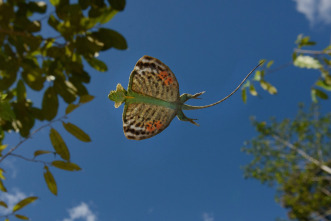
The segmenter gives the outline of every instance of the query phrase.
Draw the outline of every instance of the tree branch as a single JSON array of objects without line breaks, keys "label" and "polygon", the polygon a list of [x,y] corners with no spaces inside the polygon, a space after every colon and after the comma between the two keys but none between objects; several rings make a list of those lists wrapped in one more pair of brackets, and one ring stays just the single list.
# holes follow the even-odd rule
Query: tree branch
[{"label": "tree branch", "polygon": [[7,157],[12,154],[12,152],[16,150],[19,146],[25,142],[30,138],[36,133],[45,128],[49,126],[55,122],[60,121],[68,116],[66,115],[63,116],[57,119],[53,120],[46,124],[38,128],[31,133],[24,139],[20,141],[17,145],[12,148],[4,155],[0,158],[0,163]]},{"label": "tree branch", "polygon": [[318,166],[324,171],[330,174],[331,174],[331,168],[327,166],[321,162],[316,159],[312,157],[302,150],[299,149],[291,143],[287,141],[284,140],[277,135],[272,135],[273,138],[279,141],[290,148],[291,149],[296,151],[297,153],[310,162],[313,163]]}]

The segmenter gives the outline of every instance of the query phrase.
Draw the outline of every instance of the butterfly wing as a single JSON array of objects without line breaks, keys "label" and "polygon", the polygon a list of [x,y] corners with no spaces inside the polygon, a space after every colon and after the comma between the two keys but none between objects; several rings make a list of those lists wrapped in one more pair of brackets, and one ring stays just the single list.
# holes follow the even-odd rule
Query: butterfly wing
[{"label": "butterfly wing", "polygon": [[125,104],[123,115],[123,128],[125,136],[129,139],[138,140],[146,139],[156,135],[164,130],[169,125],[172,120],[176,115],[176,111],[172,109],[165,107],[151,104],[139,103],[134,103],[130,104]]},{"label": "butterfly wing", "polygon": [[139,59],[131,73],[129,82],[128,91],[134,91],[134,92],[171,102],[178,101],[179,99],[179,85],[175,76],[170,69],[170,68],[157,59],[149,56],[144,56]]}]

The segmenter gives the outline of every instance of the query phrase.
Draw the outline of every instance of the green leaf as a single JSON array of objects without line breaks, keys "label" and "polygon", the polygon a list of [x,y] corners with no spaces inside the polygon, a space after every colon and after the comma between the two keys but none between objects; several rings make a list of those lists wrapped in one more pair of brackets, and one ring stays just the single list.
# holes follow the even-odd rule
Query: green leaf
[{"label": "green leaf", "polygon": [[13,111],[11,106],[9,102],[0,102],[0,115],[2,119],[2,120],[6,120],[11,121],[14,119],[15,119],[15,113]]},{"label": "green leaf", "polygon": [[24,199],[19,202],[14,206],[12,211],[15,212],[21,209],[31,203],[38,199],[38,197],[32,196],[33,197],[28,197]]},{"label": "green leaf", "polygon": [[62,159],[69,161],[70,159],[70,153],[67,147],[60,134],[53,128],[50,131],[50,139],[56,153],[59,154]]},{"label": "green leaf", "polygon": [[53,161],[52,164],[53,166],[58,168],[61,169],[69,171],[78,171],[82,169],[77,165],[77,164],[69,162],[61,161]]},{"label": "green leaf", "polygon": [[272,60],[268,62],[266,66],[268,67],[266,68],[268,68],[272,67],[270,66],[275,62]]},{"label": "green leaf", "polygon": [[88,134],[85,133],[85,132],[75,125],[68,122],[69,123],[62,122],[63,125],[66,130],[78,139],[84,142],[90,142],[91,140]]},{"label": "green leaf", "polygon": [[296,57],[293,64],[298,67],[303,68],[314,69],[318,69],[322,67],[322,66],[318,60],[310,56],[306,56],[300,55]]},{"label": "green leaf", "polygon": [[57,185],[55,180],[52,174],[49,170],[47,166],[44,166],[45,171],[44,174],[44,178],[46,183],[48,187],[52,194],[57,195]]},{"label": "green leaf", "polygon": [[124,0],[108,0],[108,1],[113,8],[120,11],[124,10],[126,3],[126,1]]},{"label": "green leaf", "polygon": [[4,185],[1,179],[0,180],[0,190],[3,192],[7,192],[7,190]]},{"label": "green leaf", "polygon": [[261,75],[261,71],[257,70],[256,72],[255,70],[254,80],[256,81],[260,81],[262,79]]},{"label": "green leaf", "polygon": [[0,206],[7,208],[8,208],[8,206],[4,201],[0,201]]},{"label": "green leaf", "polygon": [[5,172],[1,167],[0,169],[0,178],[1,180],[5,180],[5,178],[3,174]]},{"label": "green leaf", "polygon": [[102,61],[93,57],[91,58],[86,59],[90,66],[97,70],[101,72],[104,72],[108,70],[107,67],[107,65]]},{"label": "green leaf", "polygon": [[242,99],[245,104],[247,100],[247,97],[246,88],[244,89],[242,89]]},{"label": "green leaf", "polygon": [[52,153],[51,151],[43,150],[38,150],[34,152],[34,158],[40,155]]},{"label": "green leaf", "polygon": [[318,101],[316,95],[316,90],[314,89],[312,89],[311,92],[312,101],[315,103],[319,102]]},{"label": "green leaf", "polygon": [[119,11],[114,9],[110,7],[108,8],[103,11],[103,15],[98,19],[96,20],[98,21],[102,24],[106,23],[114,17],[118,12]]},{"label": "green leaf", "polygon": [[44,114],[45,119],[49,120],[49,121],[53,119],[57,114],[59,104],[57,95],[53,87],[49,87],[45,92],[43,97],[42,106],[43,116]]},{"label": "green leaf", "polygon": [[316,85],[326,90],[331,91],[331,85],[326,84],[324,81],[320,80],[316,82]]},{"label": "green leaf", "polygon": [[29,220],[30,219],[26,216],[18,214],[15,214],[15,217],[19,219],[25,220]]},{"label": "green leaf", "polygon": [[60,0],[50,0],[50,2],[53,6],[57,6],[60,2]]},{"label": "green leaf", "polygon": [[314,93],[317,94],[315,95],[322,99],[326,99],[324,100],[328,99],[328,95],[324,92],[318,89],[314,88],[313,90],[312,88],[312,92],[314,89]]},{"label": "green leaf", "polygon": [[67,114],[69,114],[70,113],[78,107],[81,105],[75,104],[69,104],[66,109],[65,112]]},{"label": "green leaf", "polygon": [[9,221],[9,218],[7,218],[3,221]]},{"label": "green leaf", "polygon": [[84,95],[80,97],[79,103],[85,103],[89,102],[94,99],[94,96],[87,94],[88,95]]},{"label": "green leaf", "polygon": [[64,81],[60,79],[56,79],[54,82],[54,88],[57,94],[59,94],[63,99],[66,103],[71,103],[76,100],[77,93],[77,89],[76,88],[72,83],[68,81]]}]

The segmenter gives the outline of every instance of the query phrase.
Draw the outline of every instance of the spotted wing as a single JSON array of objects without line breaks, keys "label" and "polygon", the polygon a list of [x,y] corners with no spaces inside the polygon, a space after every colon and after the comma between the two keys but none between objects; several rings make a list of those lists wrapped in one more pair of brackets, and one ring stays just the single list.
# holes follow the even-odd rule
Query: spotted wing
[{"label": "spotted wing", "polygon": [[138,140],[149,138],[156,135],[164,130],[170,123],[175,116],[176,115],[176,111],[172,109],[165,107],[151,104],[137,103],[131,104],[126,104],[124,108],[123,117],[123,128],[125,136],[129,139]]},{"label": "spotted wing", "polygon": [[167,101],[172,102],[179,100],[179,85],[175,76],[169,68],[159,60],[155,58],[148,56],[144,56],[139,59],[135,66],[133,71],[131,72],[128,89],[141,94],[146,95]]}]

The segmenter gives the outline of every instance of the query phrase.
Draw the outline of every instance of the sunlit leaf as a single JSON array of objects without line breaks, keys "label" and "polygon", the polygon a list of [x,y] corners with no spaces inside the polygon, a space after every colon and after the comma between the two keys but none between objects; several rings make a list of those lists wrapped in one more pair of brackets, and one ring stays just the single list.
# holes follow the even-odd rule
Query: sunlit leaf
[{"label": "sunlit leaf", "polygon": [[1,167],[0,169],[0,178],[1,180],[5,180],[5,176],[2,174],[5,172]]},{"label": "sunlit leaf", "polygon": [[320,80],[316,82],[316,85],[326,90],[331,91],[331,85],[326,84],[324,81]]},{"label": "sunlit leaf", "polygon": [[52,164],[53,166],[58,168],[61,169],[71,171],[78,171],[82,169],[76,164],[71,162],[59,161],[53,161]]},{"label": "sunlit leaf", "polygon": [[78,107],[80,106],[77,104],[69,104],[66,109],[65,112],[67,114],[69,114],[70,113]]},{"label": "sunlit leaf", "polygon": [[306,56],[300,55],[296,57],[293,64],[298,67],[303,68],[314,69],[318,69],[322,67],[322,66],[318,60],[310,56]]},{"label": "sunlit leaf", "polygon": [[49,170],[47,166],[44,166],[45,171],[44,174],[44,178],[47,185],[50,191],[55,195],[57,195],[57,185],[55,180],[52,174]]},{"label": "sunlit leaf", "polygon": [[59,154],[62,159],[69,161],[70,159],[70,153],[64,141],[59,133],[53,128],[50,131],[50,139],[56,153]]},{"label": "sunlit leaf", "polygon": [[40,155],[52,153],[51,151],[43,150],[38,150],[34,152],[34,158]]},{"label": "sunlit leaf", "polygon": [[0,190],[3,192],[7,192],[7,190],[4,185],[1,179],[0,180]]},{"label": "sunlit leaf", "polygon": [[50,2],[53,6],[57,6],[60,2],[60,0],[50,0]]},{"label": "sunlit leaf", "polygon": [[26,216],[18,214],[15,214],[15,217],[22,220],[28,220],[30,219]]},{"label": "sunlit leaf", "polygon": [[79,103],[85,103],[89,102],[94,99],[94,96],[87,94],[88,95],[84,95],[80,97]]},{"label": "sunlit leaf", "polygon": [[266,66],[268,68],[272,67],[270,66],[275,62],[272,60],[268,62]]},{"label": "sunlit leaf", "polygon": [[257,96],[258,94],[256,90],[255,89],[254,85],[252,83],[249,88],[250,94],[254,96]]},{"label": "sunlit leaf", "polygon": [[90,142],[91,140],[88,134],[85,133],[85,132],[75,125],[68,122],[68,123],[63,122],[63,125],[66,130],[78,139],[84,142]]},{"label": "sunlit leaf", "polygon": [[22,200],[15,205],[12,210],[14,212],[19,210],[31,203],[38,199],[38,197],[32,196],[33,197],[28,197]]}]

